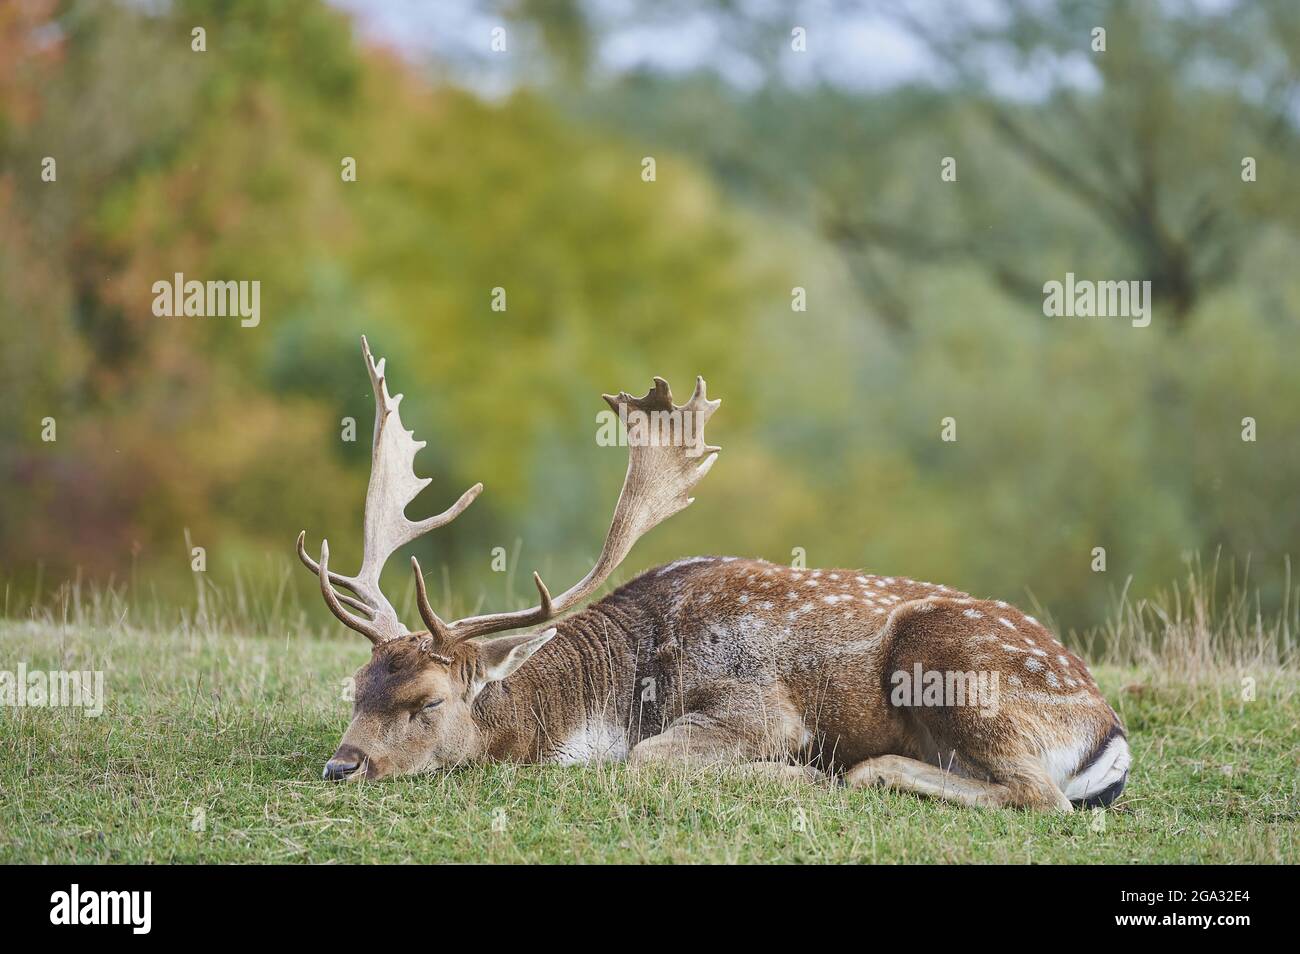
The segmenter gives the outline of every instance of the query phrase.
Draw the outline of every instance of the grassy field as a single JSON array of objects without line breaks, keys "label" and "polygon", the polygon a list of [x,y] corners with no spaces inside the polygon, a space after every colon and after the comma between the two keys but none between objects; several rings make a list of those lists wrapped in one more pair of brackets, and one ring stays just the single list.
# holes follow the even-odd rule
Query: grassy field
[{"label": "grassy field", "polygon": [[228,624],[131,625],[106,612],[80,614],[80,621],[0,621],[0,670],[104,670],[105,710],[97,719],[73,709],[0,708],[0,862],[1034,862],[1295,862],[1300,859],[1300,689],[1287,619],[1267,629],[1223,610],[1212,626],[1191,600],[1186,608],[1129,608],[1118,615],[1112,638],[1127,636],[1125,653],[1095,667],[1098,679],[1129,728],[1136,763],[1127,792],[1111,811],[1057,816],[961,809],[900,794],[820,785],[792,786],[703,772],[631,778],[621,766],[567,767],[500,765],[372,784],[332,785],[318,778],[346,723],[342,683],[367,656],[363,640],[253,627],[251,636]]}]

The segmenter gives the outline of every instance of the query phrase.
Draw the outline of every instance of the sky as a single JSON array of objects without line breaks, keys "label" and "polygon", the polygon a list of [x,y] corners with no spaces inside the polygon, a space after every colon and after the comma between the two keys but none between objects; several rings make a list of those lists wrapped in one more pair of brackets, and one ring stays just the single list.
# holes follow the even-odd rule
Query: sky
[{"label": "sky", "polygon": [[[366,38],[391,46],[416,60],[456,63],[458,80],[473,86],[508,84],[509,68],[495,68],[487,57],[493,27],[507,26],[507,42],[518,42],[526,53],[531,39],[488,11],[482,0],[330,0],[333,5],[352,13]],[[899,26],[881,14],[866,11],[834,14],[827,2],[802,4],[799,25],[805,28],[810,55],[798,56],[789,51],[789,36],[781,37],[782,63],[791,82],[807,81],[823,74],[842,86],[872,90],[932,76],[936,68],[929,54]],[[727,50],[721,24],[703,12],[665,19],[661,22],[625,25],[631,0],[594,0],[590,6],[601,25],[597,65],[605,73],[616,74],[647,67],[668,72],[687,72],[708,64],[741,88],[754,86],[762,79],[758,66]],[[750,0],[770,8],[775,0]]]}]

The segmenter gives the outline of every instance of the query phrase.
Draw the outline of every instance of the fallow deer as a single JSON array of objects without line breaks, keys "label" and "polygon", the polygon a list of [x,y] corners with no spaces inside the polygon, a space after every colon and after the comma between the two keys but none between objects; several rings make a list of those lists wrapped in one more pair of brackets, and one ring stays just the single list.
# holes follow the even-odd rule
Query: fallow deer
[{"label": "fallow deer", "polygon": [[[633,767],[667,763],[731,763],[782,777],[830,775],[850,785],[881,785],[971,805],[1070,811],[1073,805],[1107,805],[1122,791],[1131,759],[1123,728],[1083,662],[1036,620],[1002,601],[980,600],[944,586],[851,570],[807,570],[733,557],[694,557],[649,570],[571,616],[613,574],[639,537],[692,502],[688,494],[714,464],[719,448],[703,445],[703,427],[721,402],[708,400],[702,377],[686,405],[674,406],[668,384],[658,377],[646,397],[604,396],[623,421],[660,417],[674,435],[695,434],[699,443],[630,438],[627,472],[604,544],[590,573],[555,598],[535,573],[539,602],[531,608],[443,622],[430,606],[418,562],[411,559],[424,631],[409,633],[379,588],[380,572],[393,551],[462,514],[483,488],[477,483],[440,515],[412,522],[404,510],[429,480],[415,476],[414,457],[422,446],[399,420],[400,395],[390,396],[383,359],[377,362],[361,339],[376,402],[371,474],[365,503],[363,560],[352,578],[330,571],[328,543],[322,540],[319,562],[307,555],[302,532],[296,547],[335,616],[374,643],[371,658],[356,674],[352,720],[324,771],[326,779],[362,779],[435,770],[483,760],[575,763],[625,759]],[[945,698],[955,675],[993,685],[993,698]],[[927,687],[899,693],[913,676]]]}]

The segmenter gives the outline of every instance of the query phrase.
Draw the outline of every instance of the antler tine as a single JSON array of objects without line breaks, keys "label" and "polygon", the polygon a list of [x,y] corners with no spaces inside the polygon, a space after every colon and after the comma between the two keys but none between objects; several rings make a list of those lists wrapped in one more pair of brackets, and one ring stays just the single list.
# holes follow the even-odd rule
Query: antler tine
[{"label": "antler tine", "polygon": [[428,600],[423,574],[417,558],[412,555],[411,564],[415,578],[417,605],[418,610],[430,633],[440,645],[449,642],[450,632],[446,624],[437,616]]},{"label": "antler tine", "polygon": [[[365,636],[375,645],[382,643],[388,636],[367,622],[344,611],[339,598],[331,586],[328,565],[329,550],[327,541],[323,539],[320,560],[318,566],[318,576],[322,592],[327,605],[337,618],[349,627]],[[350,605],[356,604],[349,599]]]},{"label": "antler tine", "polygon": [[540,618],[539,621],[544,621],[549,619],[555,615],[551,594],[537,571],[534,571],[533,578],[535,585],[539,592],[541,602],[538,608]]},{"label": "antler tine", "polygon": [[[297,547],[301,561],[324,581],[323,594],[332,611],[346,624],[371,638],[389,639],[409,634],[380,588],[380,575],[391,554],[403,545],[458,518],[484,488],[480,482],[466,490],[456,502],[442,513],[414,522],[405,516],[405,508],[431,481],[415,475],[414,456],[426,444],[403,426],[398,409],[403,395],[389,394],[385,359],[376,360],[364,335],[362,349],[375,400],[375,416],[370,477],[366,495],[361,568],[355,576],[327,572],[324,556],[318,565],[305,551],[305,531],[299,535]],[[364,621],[342,610],[342,603],[365,615]],[[352,596],[335,592],[331,584],[351,590]]]},{"label": "antler tine", "polygon": [[[447,624],[436,614],[428,600],[422,570],[417,558],[412,555],[411,562],[415,577],[417,605],[422,618],[430,633],[435,639],[440,650],[444,652],[454,645],[475,634],[464,630],[457,632],[452,625]],[[539,592],[540,604],[532,609],[496,615],[500,619],[509,618],[511,624],[498,627],[502,629],[513,629],[543,623],[555,615],[551,595],[538,573],[534,571],[533,580]]]},{"label": "antler tine", "polygon": [[[553,600],[537,572],[533,576],[542,601],[538,606],[525,610],[466,618],[447,624],[439,622],[448,632],[448,645],[479,635],[534,625],[573,608],[597,590],[617,568],[640,537],[695,500],[687,494],[711,468],[721,448],[704,443],[704,426],[720,404],[720,400],[708,401],[704,377],[698,377],[691,399],[683,406],[674,405],[667,381],[655,376],[653,388],[641,399],[623,393],[603,396],[620,417],[628,431],[629,459],[626,475],[602,550],[594,566],[584,578]],[[640,412],[635,420],[631,412]]]},{"label": "antler tine", "polygon": [[[302,530],[297,540],[297,551],[301,561],[314,574],[318,574],[321,566],[307,554],[305,546],[306,531]],[[337,598],[350,607],[366,614],[367,619],[373,618],[374,611],[363,602],[345,593],[336,593]],[[330,583],[350,588],[354,584],[350,579],[334,572],[329,570],[328,579]]]}]

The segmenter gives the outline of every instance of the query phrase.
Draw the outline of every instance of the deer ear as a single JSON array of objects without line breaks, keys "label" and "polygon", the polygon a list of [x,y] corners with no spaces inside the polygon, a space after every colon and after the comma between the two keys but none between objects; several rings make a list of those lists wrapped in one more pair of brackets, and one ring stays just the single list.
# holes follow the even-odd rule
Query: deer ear
[{"label": "deer ear", "polygon": [[479,655],[485,671],[487,681],[499,681],[509,676],[525,663],[530,657],[556,634],[555,628],[550,628],[540,633],[528,633],[505,636],[482,642],[478,644]]}]

